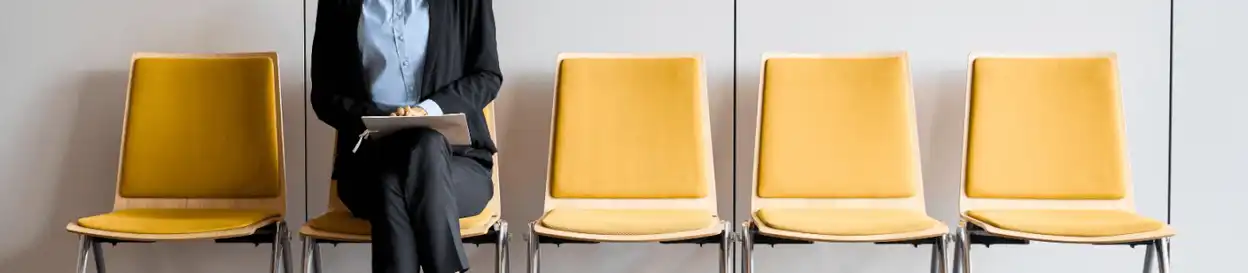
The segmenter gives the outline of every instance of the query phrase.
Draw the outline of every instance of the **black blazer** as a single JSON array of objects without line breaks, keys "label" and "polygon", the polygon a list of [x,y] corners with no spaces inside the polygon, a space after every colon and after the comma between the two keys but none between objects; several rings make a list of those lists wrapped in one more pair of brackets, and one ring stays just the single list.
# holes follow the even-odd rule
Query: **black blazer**
[{"label": "black blazer", "polygon": [[[502,82],[502,76],[498,61],[492,0],[429,0],[430,27],[422,85],[419,91],[420,100],[430,99],[435,101],[445,113],[462,113],[466,115],[473,144],[465,147],[454,147],[453,153],[475,158],[488,168],[492,167],[492,155],[496,150],[489,133],[482,111],[497,95]],[[363,0],[319,0],[311,58],[311,103],[317,117],[338,131],[334,171],[335,180],[354,171],[352,148],[365,128],[360,117],[390,115],[374,104],[366,85],[357,35]]]}]

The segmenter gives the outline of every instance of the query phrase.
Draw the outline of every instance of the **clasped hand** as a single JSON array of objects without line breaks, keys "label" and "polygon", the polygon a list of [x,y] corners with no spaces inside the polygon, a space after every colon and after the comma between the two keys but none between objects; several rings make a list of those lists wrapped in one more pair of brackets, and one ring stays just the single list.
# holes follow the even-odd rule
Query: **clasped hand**
[{"label": "clasped hand", "polygon": [[403,106],[398,108],[395,112],[391,113],[390,116],[413,116],[417,117],[421,116],[425,116],[428,114],[426,110],[420,107]]}]

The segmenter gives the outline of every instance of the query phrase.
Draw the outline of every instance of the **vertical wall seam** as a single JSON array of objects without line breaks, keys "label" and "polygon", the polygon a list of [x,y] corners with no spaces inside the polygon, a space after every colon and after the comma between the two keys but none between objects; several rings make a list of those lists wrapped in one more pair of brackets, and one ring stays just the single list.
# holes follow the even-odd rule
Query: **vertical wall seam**
[{"label": "vertical wall seam", "polygon": [[308,45],[307,28],[308,23],[307,12],[307,0],[302,0],[302,40],[301,49],[303,62],[302,67],[303,79],[304,83],[302,92],[303,122],[303,157],[304,187],[303,185],[304,196],[303,200],[304,206],[304,219],[306,223],[310,218],[309,213],[309,184],[310,180],[308,174],[310,173],[308,167],[309,150],[308,139],[308,112],[307,107],[308,103],[308,94],[310,86],[310,80],[308,76],[308,55],[307,49]]},{"label": "vertical wall seam", "polygon": [[737,167],[739,163],[737,150],[738,146],[737,139],[737,114],[738,110],[737,105],[738,88],[737,83],[738,35],[738,0],[733,0],[733,40],[732,73],[733,77],[732,84],[733,97],[732,118],[733,122],[732,129],[732,186],[733,190],[732,201],[732,223],[734,226],[737,222],[738,200],[737,188],[739,183],[737,179],[738,173]]},{"label": "vertical wall seam", "polygon": [[1169,19],[1169,53],[1168,86],[1168,100],[1167,147],[1167,171],[1166,220],[1167,224],[1172,224],[1172,192],[1173,170],[1172,166],[1173,158],[1173,132],[1174,120],[1173,116],[1174,84],[1174,41],[1175,25],[1174,14],[1175,0],[1170,0]]}]

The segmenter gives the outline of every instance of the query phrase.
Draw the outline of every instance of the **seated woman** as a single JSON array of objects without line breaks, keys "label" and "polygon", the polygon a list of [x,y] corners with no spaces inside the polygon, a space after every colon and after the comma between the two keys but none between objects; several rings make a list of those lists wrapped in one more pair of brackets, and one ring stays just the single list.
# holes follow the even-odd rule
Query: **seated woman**
[{"label": "seated woman", "polygon": [[[467,272],[468,264],[460,239],[458,218],[480,214],[494,193],[491,180],[492,156],[495,151],[482,110],[497,96],[502,80],[496,47],[492,0],[319,0],[311,63],[312,105],[318,118],[339,131],[333,177],[339,181],[339,196],[355,216],[369,220],[372,224],[373,273],[417,273],[423,267],[425,273]],[[427,129],[406,130],[381,137],[362,137],[365,128],[360,117],[396,115],[411,116],[449,114],[461,113],[467,116],[472,142],[467,146],[451,146],[440,133]]]}]

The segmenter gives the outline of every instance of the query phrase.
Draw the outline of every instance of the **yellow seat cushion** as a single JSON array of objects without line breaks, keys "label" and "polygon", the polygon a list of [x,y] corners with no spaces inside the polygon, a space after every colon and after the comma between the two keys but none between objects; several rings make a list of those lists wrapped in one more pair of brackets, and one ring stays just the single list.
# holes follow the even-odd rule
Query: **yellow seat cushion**
[{"label": "yellow seat cushion", "polygon": [[921,231],[928,229],[940,224],[940,222],[920,212],[901,209],[762,209],[757,212],[758,221],[764,225],[777,229],[796,232],[824,235],[847,236],[859,236],[893,234]]},{"label": "yellow seat cushion", "polygon": [[[308,222],[308,225],[315,229],[328,232],[357,235],[371,235],[371,225],[368,220],[352,216],[349,211],[338,210],[329,212],[313,219]],[[461,229],[485,225],[494,215],[491,209],[488,208],[478,215],[458,219]]]},{"label": "yellow seat cushion", "polygon": [[918,151],[908,72],[903,55],[873,58],[770,58],[765,63],[758,150],[758,196],[765,198],[903,198],[915,195],[918,178]]},{"label": "yellow seat cushion", "polygon": [[541,224],[545,227],[557,230],[587,234],[606,235],[650,235],[667,234],[705,229],[715,224],[717,219],[711,212],[703,210],[673,209],[556,209],[551,211],[541,220]]},{"label": "yellow seat cushion", "polygon": [[1147,218],[1131,212],[1115,210],[972,210],[967,213],[970,217],[998,228],[1013,231],[1045,235],[1079,237],[1100,237],[1133,234],[1160,230],[1166,225],[1162,222]]},{"label": "yellow seat cushion", "polygon": [[561,61],[559,68],[550,174],[550,194],[556,198],[702,198],[709,192],[707,185],[713,178],[710,168],[709,134],[701,63],[697,58],[676,57],[672,58],[569,58]]},{"label": "yellow seat cushion", "polygon": [[267,211],[253,210],[195,209],[126,209],[89,217],[81,218],[76,222],[83,227],[98,230],[115,232],[139,234],[187,234],[226,231],[238,229],[250,226],[271,218],[280,217],[279,213]]}]

